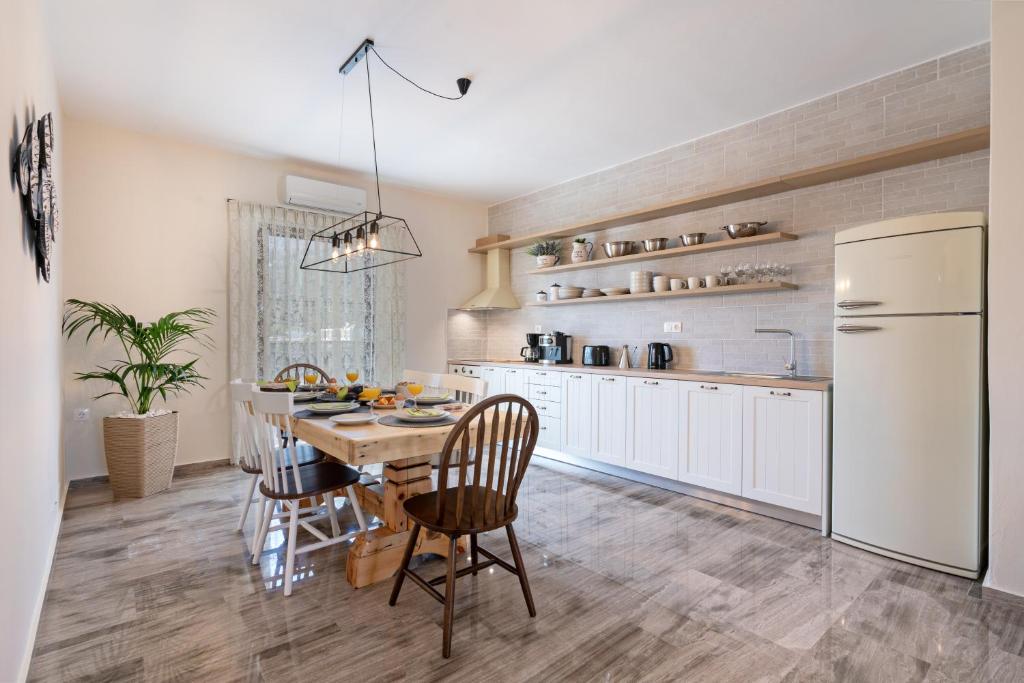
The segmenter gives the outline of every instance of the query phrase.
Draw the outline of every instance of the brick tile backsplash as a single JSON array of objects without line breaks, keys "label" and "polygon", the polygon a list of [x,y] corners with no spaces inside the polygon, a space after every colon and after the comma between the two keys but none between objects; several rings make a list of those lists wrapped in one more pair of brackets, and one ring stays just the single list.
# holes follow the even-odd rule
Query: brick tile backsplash
[{"label": "brick tile backsplash", "polygon": [[[675,237],[684,232],[707,231],[711,240],[726,237],[716,229],[727,222],[767,219],[770,229],[796,233],[800,240],[752,248],[565,273],[554,277],[525,274],[534,268],[533,259],[518,249],[512,255],[513,289],[523,304],[552,283],[602,287],[628,285],[629,271],[643,269],[674,276],[717,274],[722,265],[771,260],[790,265],[798,290],[677,300],[621,302],[589,306],[470,313],[451,311],[448,322],[448,354],[452,357],[515,358],[535,324],[573,334],[577,355],[582,344],[607,344],[617,348],[626,345],[644,349],[650,340],[672,343],[677,367],[779,373],[788,353],[788,340],[778,335],[754,335],[756,326],[787,327],[797,332],[797,363],[802,374],[831,375],[832,366],[833,237],[836,231],[873,221],[917,213],[988,208],[988,150],[589,235],[597,251],[605,240]],[[989,44],[983,44],[919,64],[747,123],[610,168],[492,206],[489,210],[488,232],[515,235],[601,217],[893,147],[986,124],[989,117]],[[664,322],[681,322],[681,333],[663,333]]]}]

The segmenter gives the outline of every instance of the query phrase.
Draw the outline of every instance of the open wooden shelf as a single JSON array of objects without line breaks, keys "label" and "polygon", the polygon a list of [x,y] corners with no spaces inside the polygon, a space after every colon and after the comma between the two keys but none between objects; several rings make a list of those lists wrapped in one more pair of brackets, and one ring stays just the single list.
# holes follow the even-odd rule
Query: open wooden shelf
[{"label": "open wooden shelf", "polygon": [[729,250],[744,247],[770,244],[798,239],[797,235],[781,232],[771,232],[744,238],[730,239],[723,233],[724,239],[691,246],[682,246],[651,252],[643,252],[619,257],[605,258],[573,264],[573,263],[526,271],[529,275],[559,273],[629,263],[640,262],[701,253]]},{"label": "open wooden shelf", "polygon": [[686,198],[674,202],[627,213],[621,213],[590,221],[538,232],[469,249],[470,253],[482,254],[494,249],[510,249],[527,246],[538,240],[572,237],[581,234],[620,227],[790,191],[985,149],[989,146],[990,129],[988,125],[923,141],[779,176],[774,176],[738,186]]},{"label": "open wooden shelf", "polygon": [[570,299],[561,299],[556,301],[538,302],[527,302],[525,306],[558,306],[580,304],[589,304],[671,298],[726,295],[786,290],[795,290],[799,287],[792,283],[776,281],[771,282],[740,284],[693,290],[686,289],[671,291],[630,294]]}]

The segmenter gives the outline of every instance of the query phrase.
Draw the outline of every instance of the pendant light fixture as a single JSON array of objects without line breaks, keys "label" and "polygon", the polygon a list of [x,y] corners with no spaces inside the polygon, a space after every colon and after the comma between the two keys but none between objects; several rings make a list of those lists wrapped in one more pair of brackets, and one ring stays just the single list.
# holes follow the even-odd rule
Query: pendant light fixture
[{"label": "pendant light fixture", "polygon": [[373,100],[368,56],[371,50],[387,68],[406,81],[426,93],[442,99],[453,100],[461,99],[468,92],[471,82],[468,78],[457,78],[458,96],[441,95],[420,86],[388,64],[376,50],[372,39],[366,39],[338,70],[343,77],[348,75],[360,61],[365,61],[377,200],[377,212],[362,211],[313,234],[308,244],[300,266],[301,269],[346,273],[355,272],[420,257],[422,253],[410,228],[405,219],[384,214],[382,209],[373,110]]}]

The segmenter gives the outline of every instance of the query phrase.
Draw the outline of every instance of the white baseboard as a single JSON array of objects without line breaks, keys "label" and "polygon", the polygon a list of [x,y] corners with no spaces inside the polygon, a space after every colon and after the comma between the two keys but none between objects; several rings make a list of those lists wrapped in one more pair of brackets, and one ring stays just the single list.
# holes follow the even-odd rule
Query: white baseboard
[{"label": "white baseboard", "polygon": [[63,518],[63,514],[70,482],[66,481],[63,485],[58,507],[57,522],[48,549],[48,556],[44,578],[37,598],[32,621],[29,628],[29,635],[26,650],[23,654],[22,661],[19,671],[18,680],[23,682],[27,679],[34,650],[35,642],[47,591],[49,579],[55,554],[56,545],[58,540]]}]

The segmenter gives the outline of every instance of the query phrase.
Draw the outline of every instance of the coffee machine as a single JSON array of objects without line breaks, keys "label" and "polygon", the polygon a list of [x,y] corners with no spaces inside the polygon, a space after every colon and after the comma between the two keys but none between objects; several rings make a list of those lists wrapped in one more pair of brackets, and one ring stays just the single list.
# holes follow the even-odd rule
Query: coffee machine
[{"label": "coffee machine", "polygon": [[526,333],[527,346],[522,347],[520,354],[524,362],[537,363],[540,359],[540,334],[532,333]]},{"label": "coffee machine", "polygon": [[564,334],[560,332],[555,331],[547,334],[540,334],[538,347],[539,351],[539,362],[542,364],[565,364],[572,363],[572,336]]}]

